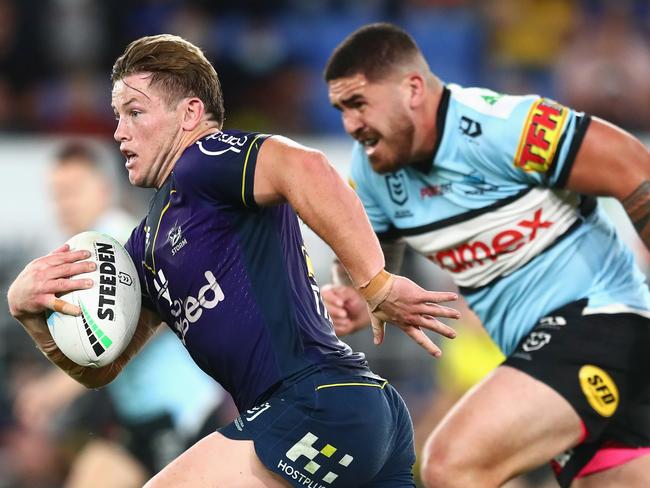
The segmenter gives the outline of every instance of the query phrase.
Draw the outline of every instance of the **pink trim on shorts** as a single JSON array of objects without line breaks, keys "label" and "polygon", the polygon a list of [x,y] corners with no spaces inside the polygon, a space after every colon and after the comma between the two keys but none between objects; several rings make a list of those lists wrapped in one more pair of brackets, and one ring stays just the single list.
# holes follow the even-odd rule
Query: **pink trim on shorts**
[{"label": "pink trim on shorts", "polygon": [[598,450],[594,456],[582,469],[576,476],[577,479],[591,474],[616,467],[642,456],[650,455],[650,447],[641,447],[637,448],[611,441],[604,444],[602,448]]},{"label": "pink trim on shorts", "polygon": [[581,423],[580,421],[581,427],[581,435],[579,440],[578,445],[583,443],[587,438],[588,434],[588,431],[585,423],[581,418]]}]

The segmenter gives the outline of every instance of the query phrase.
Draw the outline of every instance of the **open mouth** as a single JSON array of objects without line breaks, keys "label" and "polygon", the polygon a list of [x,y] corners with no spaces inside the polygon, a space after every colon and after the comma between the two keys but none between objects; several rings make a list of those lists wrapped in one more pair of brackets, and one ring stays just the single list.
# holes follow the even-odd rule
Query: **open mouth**
[{"label": "open mouth", "polygon": [[370,136],[371,135],[367,135],[357,138],[358,142],[363,146],[366,153],[367,154],[373,153],[375,148],[380,140],[379,136],[374,135]]},{"label": "open mouth", "polygon": [[121,150],[122,154],[125,156],[126,160],[126,167],[130,166],[133,162],[136,157],[137,159],[137,154],[131,151],[127,150]]}]

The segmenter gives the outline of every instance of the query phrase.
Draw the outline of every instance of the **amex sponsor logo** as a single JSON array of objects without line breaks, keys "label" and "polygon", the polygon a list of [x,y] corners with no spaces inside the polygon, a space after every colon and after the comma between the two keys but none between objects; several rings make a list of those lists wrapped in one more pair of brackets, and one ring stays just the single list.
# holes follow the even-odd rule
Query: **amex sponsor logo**
[{"label": "amex sponsor logo", "polygon": [[504,230],[494,235],[490,241],[477,240],[464,243],[456,247],[442,250],[430,256],[430,259],[436,263],[442,268],[454,273],[459,273],[475,266],[482,266],[496,261],[499,255],[515,252],[523,246],[533,241],[537,237],[539,229],[546,229],[552,226],[554,222],[542,219],[542,209],[538,208],[534,213],[532,219],[524,219],[518,222],[514,228]]}]

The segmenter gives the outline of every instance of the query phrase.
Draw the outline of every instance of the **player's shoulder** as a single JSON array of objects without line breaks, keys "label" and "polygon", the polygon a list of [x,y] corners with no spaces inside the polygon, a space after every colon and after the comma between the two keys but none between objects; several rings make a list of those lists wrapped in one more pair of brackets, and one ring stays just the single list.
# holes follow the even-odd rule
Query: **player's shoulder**
[{"label": "player's shoulder", "polygon": [[527,110],[535,101],[539,100],[540,96],[535,94],[521,95],[511,95],[497,92],[487,88],[477,87],[465,87],[455,84],[449,84],[445,86],[449,89],[450,95],[450,106],[455,110],[450,110],[449,114],[457,114],[465,110],[469,110],[486,119],[494,119],[509,120],[518,110]]},{"label": "player's shoulder", "polygon": [[256,132],[252,132],[233,129],[223,130],[205,136],[198,140],[186,150],[182,157],[183,161],[188,160],[195,163],[199,166],[203,163],[213,164],[246,158],[249,154],[255,144],[259,144],[268,137],[268,135]]},{"label": "player's shoulder", "polygon": [[269,134],[232,129],[228,129],[204,136],[186,149],[181,157],[175,164],[173,173],[174,189],[179,193],[212,201],[241,203],[242,197],[246,200],[254,198],[247,193],[252,192],[258,153],[264,141],[268,139]]}]

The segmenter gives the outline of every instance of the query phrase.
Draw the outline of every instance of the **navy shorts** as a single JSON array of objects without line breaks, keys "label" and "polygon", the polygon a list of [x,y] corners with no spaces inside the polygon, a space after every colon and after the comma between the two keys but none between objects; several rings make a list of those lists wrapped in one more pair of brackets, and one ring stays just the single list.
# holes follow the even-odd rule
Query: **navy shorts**
[{"label": "navy shorts", "polygon": [[647,375],[650,370],[650,356],[647,352],[650,341],[650,319],[633,313],[599,314],[582,314],[587,300],[581,300],[569,304],[544,316],[520,343],[515,351],[504,363],[525,372],[554,389],[569,402],[581,418],[584,429],[584,437],[581,443],[555,459],[552,463],[560,486],[568,487],[573,480],[594,469],[594,462],[602,463],[603,454],[595,457],[600,451],[612,445],[629,448],[641,455],[650,444],[650,382]]},{"label": "navy shorts", "polygon": [[314,488],[391,487],[414,487],[412,469],[415,459],[412,422],[406,406],[397,391],[384,380],[349,374],[317,372],[275,393],[265,402],[245,412],[232,423],[220,429],[220,433],[233,440],[253,440],[257,455],[268,469],[281,475],[293,486],[309,486]]}]

